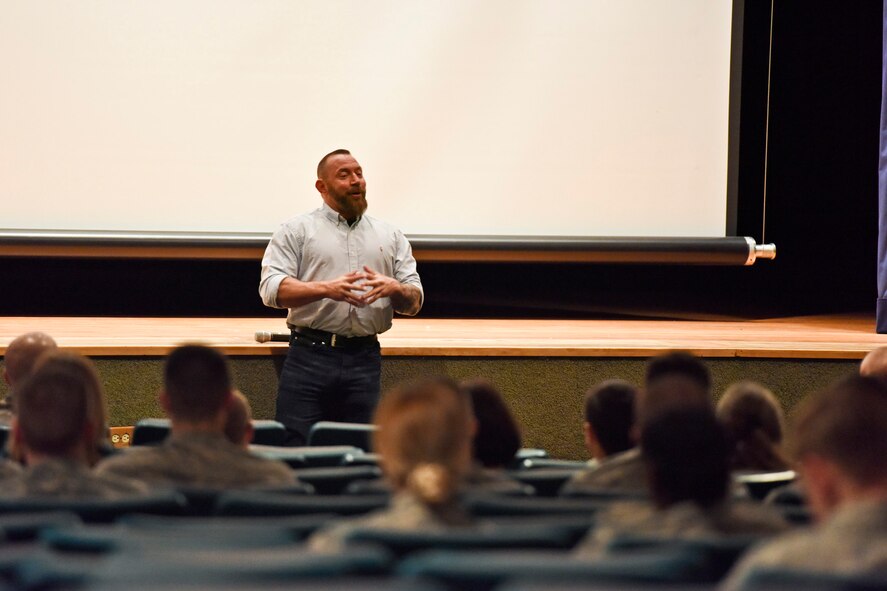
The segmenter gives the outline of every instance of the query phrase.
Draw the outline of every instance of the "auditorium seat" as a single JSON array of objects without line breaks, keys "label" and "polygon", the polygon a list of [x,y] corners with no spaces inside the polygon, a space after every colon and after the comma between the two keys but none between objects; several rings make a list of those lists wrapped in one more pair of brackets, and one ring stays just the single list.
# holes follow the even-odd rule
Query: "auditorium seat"
[{"label": "auditorium seat", "polygon": [[145,418],[138,420],[134,428],[131,446],[151,445],[155,445],[160,443],[168,436],[171,426],[169,419],[163,418]]},{"label": "auditorium seat", "polygon": [[372,424],[339,422],[327,421],[321,421],[314,424],[311,428],[308,435],[308,446],[339,446],[346,445],[356,447],[366,452],[372,452],[372,434],[377,428]]},{"label": "auditorium seat", "polygon": [[346,536],[346,543],[353,545],[369,544],[383,546],[398,557],[422,551],[433,550],[506,549],[569,549],[575,542],[573,532],[557,523],[546,523],[535,520],[525,520],[520,522],[514,521],[507,524],[485,524],[481,527],[473,528],[454,528],[436,531],[412,531],[372,528],[355,529]]},{"label": "auditorium seat", "polygon": [[378,480],[382,475],[381,469],[377,466],[336,466],[328,467],[299,469],[294,471],[299,480],[312,486],[318,495],[335,495],[344,492],[351,483],[366,480]]},{"label": "auditorium seat", "polygon": [[887,588],[887,574],[883,573],[854,574],[840,573],[828,573],[804,571],[773,567],[756,569],[751,570],[744,579],[739,582],[739,590],[744,591],[794,591],[800,589],[807,591],[882,591]]},{"label": "auditorium seat", "polygon": [[698,558],[679,549],[678,550],[634,552],[607,557],[594,561],[580,560],[560,551],[514,551],[484,550],[462,551],[434,550],[413,555],[400,562],[396,572],[404,577],[428,578],[444,583],[450,589],[462,591],[486,591],[508,580],[541,580],[549,582],[582,580],[623,584],[654,583],[687,583],[712,582],[705,579],[705,573],[700,573]]},{"label": "auditorium seat", "polygon": [[700,571],[707,580],[718,581],[729,571],[737,560],[753,545],[763,540],[765,536],[753,535],[715,535],[690,539],[661,536],[648,536],[637,534],[619,534],[607,544],[607,552],[611,554],[644,550],[681,550],[699,558]]},{"label": "auditorium seat", "polygon": [[214,588],[219,585],[238,583],[261,587],[269,583],[352,575],[375,575],[387,572],[390,567],[390,555],[383,550],[372,548],[352,548],[336,554],[323,555],[307,553],[296,544],[278,547],[240,548],[221,549],[217,548],[194,549],[184,552],[175,547],[164,549],[153,548],[150,552],[126,551],[114,555],[112,560],[80,564],[70,560],[59,561],[57,555],[45,553],[24,561],[17,567],[16,580],[23,589],[68,588],[90,586],[97,584],[115,585],[120,589],[129,589],[131,584],[148,584],[152,588],[163,585],[180,585],[184,582],[199,583],[199,588]]},{"label": "auditorium seat", "polygon": [[68,511],[47,511],[43,512],[19,513],[0,515],[0,539],[8,543],[14,543],[35,540],[42,531],[51,528],[70,527],[82,524],[80,517],[75,513]]},{"label": "auditorium seat", "polygon": [[745,486],[751,498],[758,500],[764,500],[770,492],[793,483],[797,479],[797,474],[791,470],[768,472],[737,472],[733,473],[733,481]]},{"label": "auditorium seat", "polygon": [[346,456],[357,456],[363,453],[361,449],[350,445],[326,446],[312,446],[291,447],[256,445],[250,445],[250,451],[256,455],[285,462],[294,468],[313,467],[332,467],[342,465]]},{"label": "auditorium seat", "polygon": [[[161,443],[169,434],[171,427],[170,419],[165,418],[143,418],[136,422],[133,433],[132,446],[147,445],[155,445]],[[251,443],[258,445],[280,446],[285,440],[285,427],[277,421],[271,420],[253,420],[253,437]]]},{"label": "auditorium seat", "polygon": [[[174,489],[186,498],[186,506],[183,512],[191,516],[208,516],[214,513],[219,496],[232,488],[205,487],[195,486],[178,486]],[[270,488],[249,489],[252,490],[264,490],[292,495],[299,494],[314,494],[315,490],[313,486],[305,482],[296,484]]]},{"label": "auditorium seat", "polygon": [[584,461],[555,459],[544,457],[531,457],[520,460],[513,469],[523,470],[545,468],[571,469],[575,471],[581,470],[588,467],[588,463]]},{"label": "auditorium seat", "polygon": [[183,550],[198,549],[252,548],[291,545],[300,541],[334,517],[328,513],[302,516],[246,519],[232,518],[196,518],[135,515],[122,518],[112,525],[69,525],[46,528],[41,535],[41,541],[54,551],[102,554],[127,550],[149,552],[158,549],[179,548]]},{"label": "auditorium seat", "polygon": [[142,496],[120,499],[64,499],[44,498],[0,499],[0,514],[29,513],[52,511],[62,511],[74,513],[84,521],[90,523],[108,523],[120,516],[131,513],[144,513],[168,515],[181,515],[185,510],[187,503],[183,495],[174,491],[158,491]]},{"label": "auditorium seat", "polygon": [[609,504],[593,499],[546,497],[520,497],[480,494],[470,494],[465,497],[464,503],[469,512],[476,517],[533,516],[562,516],[591,517],[597,512],[606,508]]},{"label": "auditorium seat", "polygon": [[531,486],[535,489],[538,496],[549,497],[556,496],[564,483],[572,477],[576,470],[572,468],[540,468],[536,469],[531,469],[509,470],[507,475],[520,482]]},{"label": "auditorium seat", "polygon": [[251,491],[230,491],[221,495],[218,500],[216,512],[218,516],[264,517],[324,513],[340,515],[355,515],[386,507],[391,498],[387,495],[288,495],[275,493]]}]

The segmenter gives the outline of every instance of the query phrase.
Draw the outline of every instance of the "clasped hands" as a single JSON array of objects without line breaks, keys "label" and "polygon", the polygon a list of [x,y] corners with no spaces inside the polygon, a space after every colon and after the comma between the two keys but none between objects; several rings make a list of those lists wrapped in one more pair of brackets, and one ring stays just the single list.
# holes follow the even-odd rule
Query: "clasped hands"
[{"label": "clasped hands", "polygon": [[337,301],[343,301],[358,307],[364,307],[371,304],[380,298],[395,295],[401,291],[401,284],[395,279],[378,273],[369,267],[364,265],[363,271],[355,271],[327,282],[330,293],[329,297]]}]

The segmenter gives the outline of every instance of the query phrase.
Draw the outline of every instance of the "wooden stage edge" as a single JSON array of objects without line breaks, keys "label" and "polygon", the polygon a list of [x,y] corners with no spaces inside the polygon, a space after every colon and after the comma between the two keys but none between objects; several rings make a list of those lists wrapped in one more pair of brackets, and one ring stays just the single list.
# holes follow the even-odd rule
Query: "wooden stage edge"
[{"label": "wooden stage edge", "polygon": [[[858,359],[874,348],[887,345],[887,335],[876,335],[874,318],[862,315],[842,315],[744,320],[697,321],[693,320],[555,320],[423,319],[396,318],[392,329],[380,336],[384,356],[407,357],[647,357],[669,350],[686,350],[703,357],[721,358],[832,359]],[[285,354],[286,343],[257,343],[253,338],[257,331],[286,332],[284,319],[269,318],[149,318],[62,317],[0,317],[0,355],[5,354],[6,347],[18,334],[38,330],[52,335],[63,348],[91,356],[164,356],[176,345],[186,342],[199,342],[218,347],[230,356],[264,356]]]}]

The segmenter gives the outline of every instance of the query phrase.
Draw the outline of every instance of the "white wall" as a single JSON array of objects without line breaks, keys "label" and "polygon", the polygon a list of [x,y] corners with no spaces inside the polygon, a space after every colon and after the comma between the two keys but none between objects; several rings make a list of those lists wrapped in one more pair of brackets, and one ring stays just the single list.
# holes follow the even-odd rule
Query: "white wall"
[{"label": "white wall", "polygon": [[164,231],[271,232],[282,220],[320,204],[313,186],[316,161],[332,148],[349,147],[365,168],[371,214],[398,224],[407,234],[645,236],[724,236],[726,215],[727,133],[731,0],[3,0],[0,11],[0,228]]}]

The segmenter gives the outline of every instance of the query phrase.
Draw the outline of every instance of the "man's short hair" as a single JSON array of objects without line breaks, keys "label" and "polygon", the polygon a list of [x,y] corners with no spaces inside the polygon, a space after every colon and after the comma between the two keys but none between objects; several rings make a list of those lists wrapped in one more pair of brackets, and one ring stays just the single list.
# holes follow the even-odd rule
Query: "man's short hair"
[{"label": "man's short hair", "polygon": [[744,441],[752,437],[754,433],[760,431],[771,442],[778,443],[783,439],[784,417],[780,403],[769,389],[759,383],[745,379],[729,386],[716,406],[716,415],[736,442]]},{"label": "man's short hair", "polygon": [[623,380],[607,380],[588,390],[585,396],[584,405],[585,420],[590,424],[597,440],[606,455],[610,455],[627,450],[634,446],[631,435],[631,431],[635,418],[635,401],[637,394],[637,387]]},{"label": "man's short hair", "polygon": [[346,149],[337,149],[327,154],[322,158],[318,164],[317,169],[317,178],[322,179],[324,168],[328,159],[334,156],[341,155],[351,155],[350,151]]},{"label": "man's short hair", "polygon": [[713,506],[726,497],[729,484],[729,449],[725,434],[710,408],[693,407],[673,409],[660,414],[645,425],[641,433],[641,445],[642,455],[647,469],[651,495],[658,506],[665,507],[684,501],[691,501],[703,507]]},{"label": "man's short hair", "polygon": [[475,460],[485,467],[494,468],[504,467],[513,460],[521,445],[521,435],[520,430],[502,395],[490,381],[479,379],[462,382],[460,386],[470,397],[477,425],[477,430],[473,442],[473,455]]},{"label": "man's short hair", "polygon": [[227,359],[223,354],[209,347],[201,345],[185,345],[177,348],[170,353],[166,360],[164,374],[164,384],[169,404],[169,411],[172,418],[187,421],[201,421],[213,418],[230,398],[232,384]]},{"label": "man's short hair", "polygon": [[817,455],[833,462],[851,479],[861,485],[887,483],[887,386],[878,379],[853,375],[840,380],[829,387],[808,397],[800,406],[792,421],[793,434],[790,440],[790,451],[797,460],[809,455]]},{"label": "man's short hair", "polygon": [[92,396],[88,390],[93,386],[84,378],[85,372],[76,372],[57,365],[48,364],[39,368],[22,382],[16,393],[16,420],[24,444],[31,451],[52,456],[63,456],[82,442],[86,427],[90,420],[90,401]]},{"label": "man's short hair", "polygon": [[8,345],[4,358],[4,362],[8,379],[13,384],[26,377],[30,374],[36,361],[43,353],[57,349],[57,345],[53,338],[44,332],[30,332],[17,337]]},{"label": "man's short hair", "polygon": [[648,362],[645,379],[645,386],[637,397],[635,417],[638,428],[642,428],[645,422],[665,412],[676,408],[701,407],[712,410],[710,371],[702,361],[686,352],[673,352],[653,358]]},{"label": "man's short hair", "polygon": [[697,382],[701,388],[707,391],[711,391],[711,377],[709,369],[700,359],[686,352],[676,351],[655,357],[649,361],[646,368],[645,383],[647,387],[657,380],[668,376],[679,375]]}]

